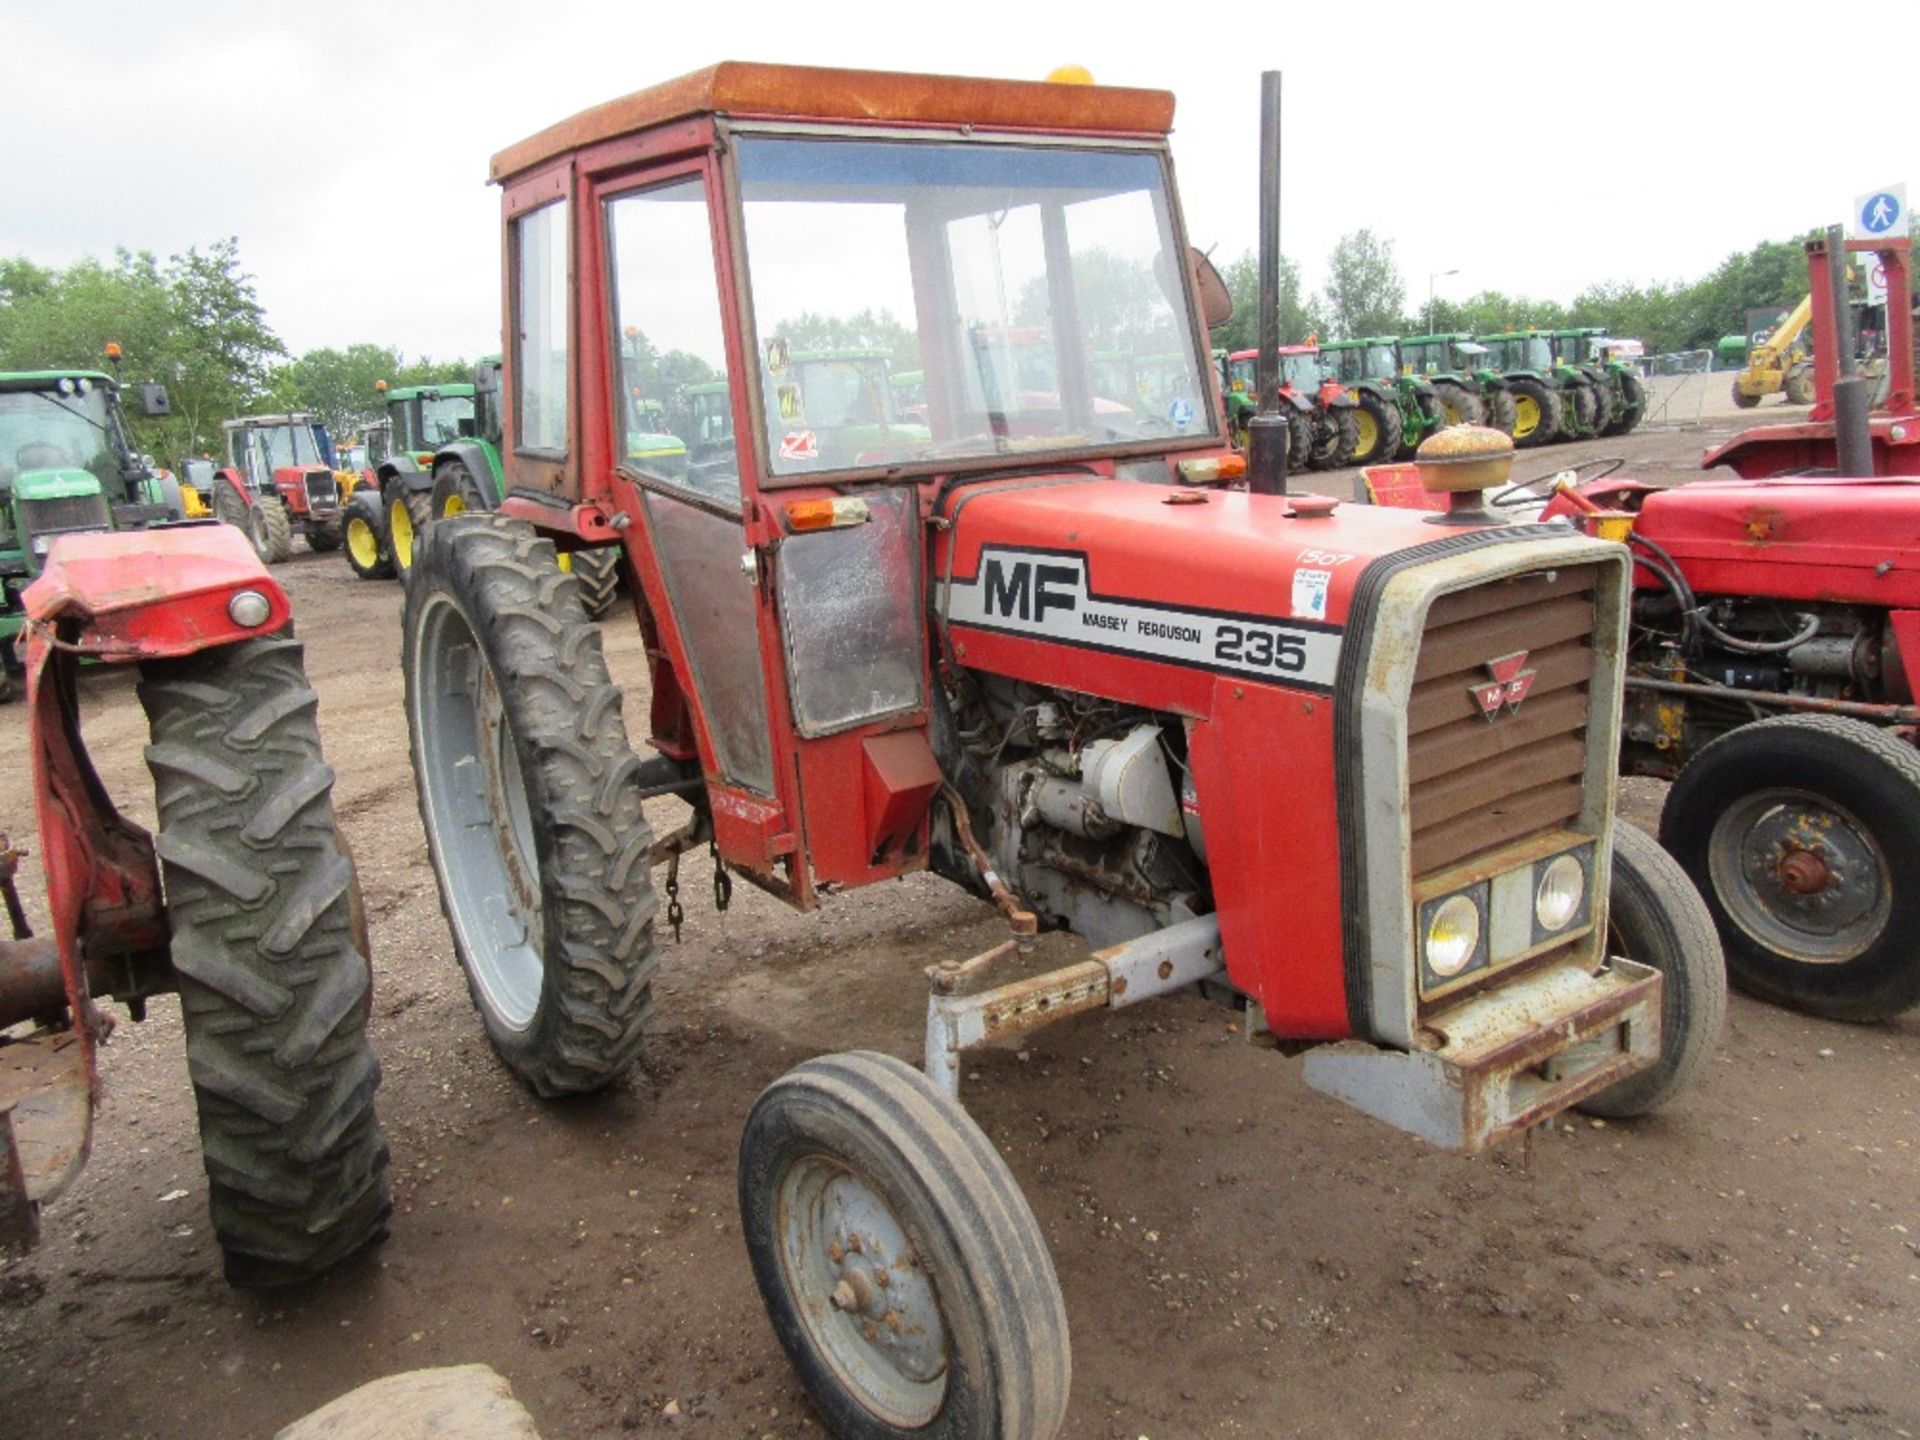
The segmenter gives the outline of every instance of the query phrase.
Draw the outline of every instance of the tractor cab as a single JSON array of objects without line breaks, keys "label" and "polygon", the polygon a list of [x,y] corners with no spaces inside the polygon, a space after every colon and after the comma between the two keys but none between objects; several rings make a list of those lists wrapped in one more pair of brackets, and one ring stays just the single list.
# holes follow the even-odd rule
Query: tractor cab
[{"label": "tractor cab", "polygon": [[411,454],[421,467],[430,467],[434,453],[448,443],[475,435],[475,388],[470,382],[385,389],[383,383],[394,451]]},{"label": "tractor cab", "polygon": [[1544,377],[1552,372],[1556,363],[1552,342],[1546,332],[1526,331],[1480,337],[1488,351],[1490,364],[1505,374],[1528,374]]}]

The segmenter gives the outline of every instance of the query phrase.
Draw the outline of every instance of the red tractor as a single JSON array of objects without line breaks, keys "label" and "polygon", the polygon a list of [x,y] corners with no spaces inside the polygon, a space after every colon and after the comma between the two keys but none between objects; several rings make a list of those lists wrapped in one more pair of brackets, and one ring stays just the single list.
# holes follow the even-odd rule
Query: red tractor
[{"label": "red tractor", "polygon": [[310,549],[319,552],[336,550],[342,542],[343,495],[358,479],[353,471],[335,472],[323,427],[307,413],[241,417],[222,422],[227,438],[227,465],[216,472],[213,481],[212,511],[218,519],[245,532],[260,560],[271,565],[289,557],[293,533],[303,534]]},{"label": "red tractor", "polygon": [[[117,1000],[140,1021],[152,996],[177,991],[209,1185],[213,1228],[233,1284],[270,1285],[307,1280],[383,1235],[388,1214],[387,1151],[372,1103],[381,1072],[365,1035],[370,998],[368,947],[353,866],[329,804],[331,784],[284,592],[233,528],[211,525],[61,538],[25,598],[25,645],[39,847],[52,934],[33,935],[14,882],[21,853],[0,838],[0,881],[12,930],[0,953],[0,1241],[25,1246],[36,1237],[39,1209],[74,1181],[88,1153],[99,1075],[98,1050],[115,1024],[103,1002]],[[106,793],[80,737],[82,663],[138,666],[159,819],[154,835],[123,817]]]},{"label": "red tractor", "polygon": [[[1717,921],[1731,977],[1755,995],[1836,1019],[1883,1020],[1920,1004],[1920,751],[1920,408],[1915,409],[1908,281],[1909,240],[1848,242],[1846,249],[1879,251],[1889,280],[1889,378],[1885,406],[1865,419],[1857,475],[1840,474],[1833,357],[1849,349],[1837,330],[1828,270],[1832,241],[1809,242],[1819,399],[1809,421],[1752,428],[1706,454],[1702,465],[1730,467],[1745,479],[1705,479],[1666,490],[1615,477],[1517,487],[1505,498],[1541,515],[1626,539],[1637,556],[1621,757],[1624,772],[1674,779],[1661,819],[1661,841],[1695,880]],[[1415,505],[1439,503],[1421,492],[1412,466],[1366,472],[1376,500]]]},{"label": "red tractor", "polygon": [[[1317,343],[1279,346],[1279,399],[1288,407],[1290,423],[1288,464],[1294,470],[1336,468],[1352,463],[1359,441],[1360,410],[1357,395],[1334,378],[1322,363]],[[1256,349],[1232,353],[1227,360],[1228,383],[1243,386],[1242,393],[1253,394]]]},{"label": "red tractor", "polygon": [[[811,1061],[773,1081],[746,1119],[738,1173],[745,1242],[775,1329],[833,1434],[1053,1436],[1065,1418],[1071,1370],[1064,1309],[1044,1237],[1004,1161],[957,1101],[966,1053],[1077,1014],[1199,987],[1269,1045],[1307,1048],[1310,1083],[1437,1145],[1473,1153],[1575,1105],[1626,1117],[1671,1101],[1711,1051],[1724,1003],[1724,969],[1699,897],[1665,855],[1614,820],[1612,795],[1630,566],[1626,550],[1558,527],[1436,527],[1418,517],[1219,483],[1244,467],[1227,442],[1204,342],[1209,321],[1170,175],[1171,95],[1154,91],[726,64],[594,108],[495,156],[505,229],[504,501],[494,516],[441,519],[427,532],[404,606],[402,668],[421,814],[456,953],[502,1060],[542,1096],[602,1088],[634,1064],[651,1009],[661,927],[684,924],[678,857],[710,847],[719,904],[737,877],[808,910],[837,890],[931,869],[1000,907],[1006,943],[932,969],[922,1069],[860,1049]],[[849,452],[780,404],[796,355],[819,326],[885,310],[904,322],[897,359],[923,375],[927,418]],[[622,545],[652,670],[647,759],[636,757],[599,641],[557,552]],[[681,382],[724,386],[734,444],[698,468],[653,463],[621,398],[649,380],[668,417],[692,412],[642,368],[671,349]],[[984,377],[974,336],[1044,318],[1059,406],[1012,421]],[[1155,360],[1167,394],[1151,413],[1103,413],[1088,355],[1119,342]],[[1094,947],[1061,969],[1036,969],[1027,953],[1039,928],[1073,930]],[[686,823],[655,835],[643,807],[669,793],[689,803]]]}]

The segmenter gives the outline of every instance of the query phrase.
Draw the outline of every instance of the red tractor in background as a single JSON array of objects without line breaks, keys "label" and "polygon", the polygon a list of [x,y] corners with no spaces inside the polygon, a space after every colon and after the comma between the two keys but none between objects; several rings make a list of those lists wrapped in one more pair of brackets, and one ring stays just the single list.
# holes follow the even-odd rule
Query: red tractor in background
[{"label": "red tractor in background", "polygon": [[[98,1050],[115,1024],[103,1002],[120,1001],[137,1022],[155,995],[178,992],[217,1239],[231,1283],[267,1286],[307,1280],[383,1235],[388,1215],[387,1150],[372,1104],[381,1071],[365,1036],[370,1003],[369,949],[353,866],[330,805],[331,782],[285,594],[234,528],[211,525],[59,538],[40,577],[25,591],[25,649],[38,832],[52,934],[34,935],[14,881],[23,854],[0,837],[0,879],[12,937],[0,940],[0,1242],[23,1247],[36,1239],[39,1209],[73,1183],[86,1159],[100,1077]],[[90,762],[80,731],[79,694],[84,663],[139,666],[139,699],[149,719],[159,829],[152,835],[119,813]]]},{"label": "red tractor in background", "polygon": [[[1920,407],[1915,407],[1909,240],[1845,241],[1845,251],[1878,253],[1888,279],[1888,384],[1883,408],[1860,417],[1853,437],[1836,418],[1842,357],[1851,350],[1838,318],[1852,310],[1833,290],[1836,237],[1807,244],[1814,314],[1817,402],[1807,421],[1756,427],[1705,453],[1703,467],[1731,467],[1742,479],[1704,479],[1664,490],[1619,477],[1553,477],[1496,499],[1626,540],[1635,553],[1632,645],[1628,646],[1622,771],[1675,780],[1662,812],[1661,841],[1695,880],[1717,921],[1732,978],[1756,995],[1828,1017],[1870,1022],[1920,1006],[1920,631]],[[1408,467],[1385,467],[1366,476],[1382,502],[1431,506]]]},{"label": "red tractor in background", "polygon": [[[1285,492],[1271,413],[1254,415],[1248,458],[1228,446],[1205,340],[1224,290],[1186,240],[1170,168],[1171,95],[1141,90],[727,63],[590,109],[495,156],[505,227],[504,498],[495,515],[442,518],[426,532],[404,605],[401,665],[421,817],[456,956],[501,1061],[541,1096],[614,1084],[639,1056],[667,927],[683,925],[678,857],[708,848],[719,906],[737,877],[807,910],[840,889],[932,870],[999,907],[1006,943],[930,970],[922,1069],[861,1049],[817,1058],[775,1078],[746,1119],[738,1165],[743,1237],[771,1322],[832,1434],[1052,1437],[1065,1421],[1071,1370],[1065,1311],[1044,1235],[1005,1162],[958,1102],[968,1052],[1079,1014],[1193,988],[1241,1012],[1248,1037],[1307,1053],[1308,1083],[1444,1148],[1472,1154],[1575,1105],[1627,1117],[1672,1101],[1712,1052],[1724,1007],[1724,969],[1700,898],[1667,856],[1613,816],[1630,560],[1624,548],[1556,527],[1457,526]],[[809,329],[883,311],[903,318],[899,362],[923,377],[927,417],[849,450],[782,402]],[[622,546],[652,675],[643,760],[561,550]],[[640,383],[693,450],[692,409],[639,368],[667,346],[734,421],[697,467],[633,443]],[[1045,312],[1057,409],[1010,414],[971,338]],[[1162,377],[1152,409],[1103,410],[1092,356],[1116,345]],[[1076,932],[1089,948],[1048,966],[1029,953],[1040,928]],[[1262,193],[1277,185],[1277,76],[1269,77],[1263,150]],[[646,802],[681,798],[686,818],[654,834]],[[1279,270],[1263,224],[1262,275]]]},{"label": "red tractor in background", "polygon": [[218,519],[245,532],[260,560],[272,565],[289,557],[293,533],[300,533],[315,552],[331,552],[342,543],[343,496],[358,480],[353,471],[335,472],[324,430],[313,415],[300,413],[239,417],[222,422],[227,439],[227,465],[214,473],[212,511]]},{"label": "red tractor in background", "polygon": [[[1290,420],[1288,465],[1295,470],[1337,468],[1351,463],[1359,441],[1359,401],[1355,393],[1340,383],[1322,362],[1317,343],[1279,346],[1280,368],[1279,398],[1289,407]],[[1244,387],[1243,393],[1251,395],[1257,350],[1244,350],[1227,357],[1227,383]]]}]

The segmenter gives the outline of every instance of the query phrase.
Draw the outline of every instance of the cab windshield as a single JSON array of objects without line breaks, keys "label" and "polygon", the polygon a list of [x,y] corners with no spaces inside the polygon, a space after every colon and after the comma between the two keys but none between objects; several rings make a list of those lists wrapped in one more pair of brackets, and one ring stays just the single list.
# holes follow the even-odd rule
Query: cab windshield
[{"label": "cab windshield", "polygon": [[470,422],[474,419],[475,409],[473,398],[464,396],[422,397],[420,407],[422,448],[436,448],[461,438],[463,433],[461,421]]},{"label": "cab windshield", "polygon": [[71,394],[53,390],[0,392],[0,480],[33,470],[87,469],[104,483],[118,483],[123,446],[103,389],[87,381],[74,381]]},{"label": "cab windshield", "polygon": [[269,468],[275,470],[297,466],[310,466],[324,464],[313,428],[306,425],[282,425],[258,430],[264,445]]},{"label": "cab windshield", "polygon": [[[1214,432],[1162,161],[1157,153],[1031,145],[753,136],[739,144],[740,190],[768,454],[775,474],[952,461],[1210,435]],[[921,390],[909,418],[895,411],[891,375],[919,372]],[[1151,357],[1155,384],[1125,383]]]}]

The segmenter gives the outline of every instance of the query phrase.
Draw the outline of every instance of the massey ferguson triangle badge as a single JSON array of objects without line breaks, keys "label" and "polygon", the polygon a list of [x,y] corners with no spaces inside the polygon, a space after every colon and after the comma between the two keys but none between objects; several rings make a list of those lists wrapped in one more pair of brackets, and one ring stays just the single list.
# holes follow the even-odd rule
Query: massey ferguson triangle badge
[{"label": "massey ferguson triangle badge", "polygon": [[1468,687],[1489,723],[1497,718],[1503,707],[1509,712],[1517,711],[1526,698],[1537,675],[1537,671],[1525,668],[1530,652],[1522,650],[1486,662],[1493,683]]}]

